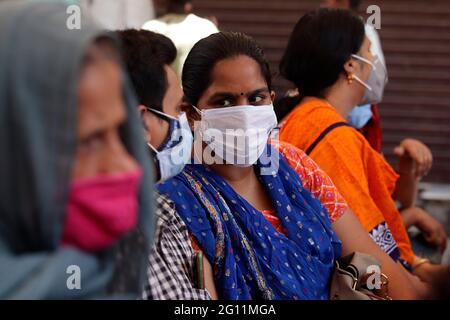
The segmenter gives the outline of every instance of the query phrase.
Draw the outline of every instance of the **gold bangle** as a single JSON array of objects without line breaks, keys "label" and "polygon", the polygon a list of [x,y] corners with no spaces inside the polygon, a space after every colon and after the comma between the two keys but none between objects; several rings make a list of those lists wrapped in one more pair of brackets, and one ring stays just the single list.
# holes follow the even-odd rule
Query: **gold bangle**
[{"label": "gold bangle", "polygon": [[430,263],[430,260],[425,258],[420,258],[412,265],[412,269],[414,270],[418,268],[420,266],[426,263]]}]

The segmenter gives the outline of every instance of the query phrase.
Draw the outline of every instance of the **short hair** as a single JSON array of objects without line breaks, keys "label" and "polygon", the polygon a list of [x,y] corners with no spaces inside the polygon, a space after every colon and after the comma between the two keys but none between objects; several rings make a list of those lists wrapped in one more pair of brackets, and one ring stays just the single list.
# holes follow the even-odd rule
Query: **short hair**
[{"label": "short hair", "polygon": [[211,77],[213,69],[218,62],[231,58],[241,56],[246,56],[256,61],[260,68],[262,75],[265,79],[270,91],[271,89],[271,75],[269,65],[261,48],[254,39],[242,33],[234,32],[221,32],[210,35],[196,43],[186,59],[183,69],[182,76],[182,82],[186,101],[192,105],[197,105],[198,101],[204,92],[210,85],[212,81]]},{"label": "short hair", "polygon": [[170,39],[163,35],[149,31],[129,29],[130,30],[115,31],[121,41],[121,50],[123,60],[138,98],[140,104],[162,111],[163,111],[163,102],[168,86],[167,74],[164,67],[171,64],[175,61],[177,53],[176,47]]},{"label": "short hair", "polygon": [[288,80],[294,83],[298,89],[301,96],[312,96],[321,97],[324,90],[334,84],[343,70],[343,66],[353,54],[357,54],[361,48],[365,37],[365,29],[363,20],[350,10],[342,9],[332,9],[322,8],[308,13],[301,18],[295,27],[290,37],[289,43],[280,63],[280,73]]}]

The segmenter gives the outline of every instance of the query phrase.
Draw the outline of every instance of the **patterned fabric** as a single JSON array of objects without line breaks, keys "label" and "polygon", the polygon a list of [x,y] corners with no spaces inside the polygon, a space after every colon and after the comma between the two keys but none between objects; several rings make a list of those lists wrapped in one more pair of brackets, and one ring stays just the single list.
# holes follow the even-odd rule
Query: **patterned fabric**
[{"label": "patterned fabric", "polygon": [[[320,200],[322,204],[327,210],[331,222],[337,221],[345,212],[349,208],[344,199],[337,190],[333,183],[323,170],[321,170],[313,160],[307,156],[305,152],[285,142],[277,140],[271,140],[269,143],[286,159],[289,164],[296,172],[302,181],[304,188],[311,192],[316,198]],[[261,212],[277,231],[285,235],[288,233],[283,227],[282,223],[274,210],[263,210]],[[200,251],[199,247],[194,237],[191,237],[192,245],[195,251]]]},{"label": "patterned fabric", "polygon": [[214,277],[220,299],[328,299],[330,281],[335,259],[341,256],[341,243],[333,232],[327,210],[320,203],[303,185],[298,175],[272,146],[268,145],[272,161],[279,161],[279,169],[271,175],[261,175],[261,171],[264,167],[259,160],[254,169],[261,182],[268,191],[287,235],[280,234],[264,217],[264,216],[233,190],[221,177],[202,165],[187,165],[181,174],[159,185],[159,191],[174,201],[177,211],[209,260],[213,262]]},{"label": "patterned fabric", "polygon": [[[348,127],[341,127],[330,132],[310,154],[311,158],[329,175],[340,192],[367,232],[371,233],[381,224],[385,224],[390,231],[394,238],[402,259],[411,264],[414,259],[414,254],[401,216],[392,197],[398,176],[381,154],[372,148],[364,137],[355,129]],[[290,143],[301,149],[307,148],[329,125],[346,120],[330,104],[323,100],[315,99],[302,103],[289,115],[281,128],[280,139]],[[382,243],[378,243],[382,249],[388,248]]]},{"label": "patterned fabric", "polygon": [[331,222],[337,221],[345,212],[349,208],[345,200],[341,195],[333,183],[330,177],[303,151],[288,143],[277,140],[271,140],[270,142],[283,156],[299,176],[305,189],[309,190],[314,196],[316,198],[320,200],[323,206],[327,209]]},{"label": "patterned fabric", "polygon": [[157,225],[156,229],[155,242],[149,258],[148,277],[148,283],[143,294],[143,299],[166,300],[211,300],[208,291],[195,288],[193,284],[193,251],[191,246],[187,228],[174,209],[174,205],[170,200],[161,195],[157,197]]},{"label": "patterned fabric", "polygon": [[389,255],[396,261],[400,259],[400,253],[398,249],[397,244],[391,232],[386,223],[381,223],[372,230],[369,235],[373,240],[375,242],[379,245],[381,249]]},{"label": "patterned fabric", "polygon": [[271,210],[263,210],[261,212],[266,220],[274,227],[276,231],[286,236],[288,234],[286,230],[283,226],[282,223],[282,222],[278,217],[275,211]]}]

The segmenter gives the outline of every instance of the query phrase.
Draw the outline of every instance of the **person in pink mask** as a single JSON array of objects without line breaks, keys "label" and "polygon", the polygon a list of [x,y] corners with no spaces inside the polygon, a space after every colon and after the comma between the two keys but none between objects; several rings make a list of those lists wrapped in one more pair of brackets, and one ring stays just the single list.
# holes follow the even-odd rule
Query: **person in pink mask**
[{"label": "person in pink mask", "polygon": [[66,25],[66,5],[45,2],[3,1],[0,5],[0,114],[0,147],[3,151],[0,161],[0,299],[44,299],[137,298],[143,290],[149,247],[153,235],[151,169],[147,164],[150,160],[141,135],[139,119],[134,107],[135,99],[121,67],[117,41],[109,35],[102,33],[89,19],[83,19],[83,27],[79,30],[69,30]]}]

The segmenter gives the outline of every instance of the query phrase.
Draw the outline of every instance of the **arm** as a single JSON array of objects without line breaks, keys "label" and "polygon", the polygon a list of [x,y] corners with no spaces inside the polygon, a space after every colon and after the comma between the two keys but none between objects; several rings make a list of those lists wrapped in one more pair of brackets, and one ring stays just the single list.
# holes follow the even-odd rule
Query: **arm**
[{"label": "arm", "polygon": [[[394,262],[370,237],[359,221],[350,210],[328,175],[318,167],[313,160],[297,149],[295,150],[290,147],[281,150],[283,154],[290,164],[299,175],[306,189],[310,190],[313,195],[320,200],[327,209],[331,220],[335,231],[343,243],[344,254],[349,254],[353,252],[358,251],[369,254],[378,259],[383,266],[383,271],[391,280],[391,296],[398,299],[415,298],[424,296],[428,289],[418,278],[414,277],[405,270],[403,266]],[[372,212],[377,212],[377,207],[366,188],[362,178],[361,170],[357,171],[348,169],[348,171],[343,171],[344,175],[357,179],[353,174],[357,175],[359,184],[350,185],[355,188],[359,188],[357,194],[349,193],[350,198],[356,203],[360,202],[364,204],[361,207]],[[349,185],[343,184],[342,191],[349,191]],[[359,158],[354,158],[352,165],[353,170]],[[332,166],[328,172],[336,172]],[[365,201],[360,201],[363,196]],[[364,166],[359,162],[360,167]],[[340,153],[336,153],[336,158]]]},{"label": "arm", "polygon": [[428,173],[432,166],[433,159],[432,154],[428,147],[418,140],[410,139],[404,139],[394,150],[394,154],[399,157],[398,170],[400,177],[397,182],[395,191],[394,192],[394,199],[399,200],[403,208],[409,208],[414,206],[417,196],[418,184],[421,179]]},{"label": "arm", "polygon": [[434,285],[437,285],[443,281],[447,280],[450,273],[450,265],[437,265],[433,264],[428,261],[428,262],[421,264],[414,268],[414,272],[421,280]]},{"label": "arm", "polygon": [[[400,177],[397,181],[395,189],[393,196],[394,199],[399,201],[402,208],[409,208],[415,206],[417,196],[418,188],[418,184],[419,180],[415,177],[414,170],[412,167],[412,162],[407,160],[405,161],[402,157],[399,162],[399,168],[399,172]],[[409,167],[409,170],[404,168]]]},{"label": "arm", "polygon": [[343,255],[347,255],[354,252],[361,252],[374,256],[381,264],[383,273],[387,275],[389,279],[389,294],[394,299],[424,299],[430,292],[430,288],[416,277],[408,273],[401,264],[395,262],[384,252],[380,249],[370,237],[350,210],[348,210],[342,217],[333,224],[333,229],[341,240],[343,244]]},{"label": "arm", "polygon": [[400,174],[400,178],[398,179],[394,193],[394,199],[399,200],[402,206],[401,215],[406,228],[413,225],[420,229],[424,235],[428,243],[440,247],[442,252],[445,250],[447,242],[445,230],[441,224],[426,212],[419,208],[414,207],[418,189],[418,184],[422,177],[426,175],[431,168],[433,159],[431,152],[427,146],[417,140],[411,139],[404,139],[399,146],[394,149],[394,152],[399,158],[398,170]]},{"label": "arm", "polygon": [[429,244],[434,246],[439,247],[442,253],[445,251],[447,244],[447,235],[444,226],[437,220],[431,216],[425,211],[416,207],[401,210],[402,217],[406,228],[408,228],[411,226],[416,226],[422,233],[425,239]]}]

